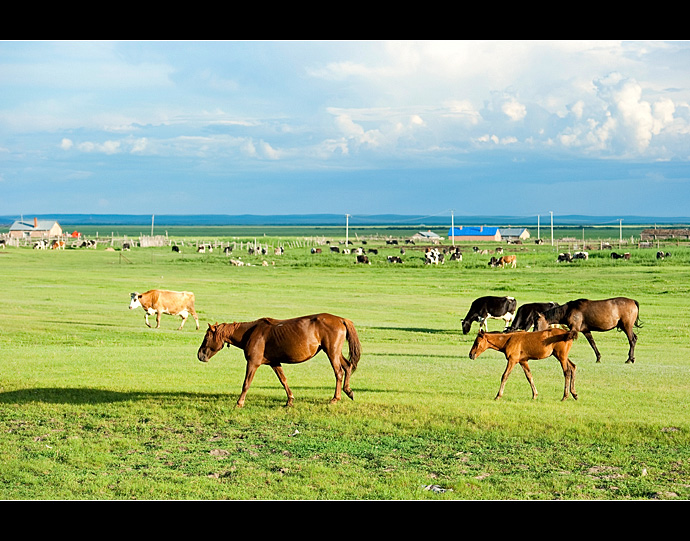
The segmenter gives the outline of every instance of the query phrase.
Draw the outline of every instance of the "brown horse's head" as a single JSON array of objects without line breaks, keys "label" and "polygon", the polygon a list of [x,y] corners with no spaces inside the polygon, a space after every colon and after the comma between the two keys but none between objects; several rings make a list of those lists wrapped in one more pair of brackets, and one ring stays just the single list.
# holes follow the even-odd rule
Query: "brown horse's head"
[{"label": "brown horse's head", "polygon": [[469,358],[473,360],[475,359],[489,347],[489,343],[484,331],[480,330],[469,353]]},{"label": "brown horse's head", "polygon": [[224,347],[224,339],[221,335],[222,333],[218,332],[219,327],[218,322],[214,325],[209,324],[209,327],[205,335],[202,343],[198,351],[197,356],[200,361],[206,362]]}]

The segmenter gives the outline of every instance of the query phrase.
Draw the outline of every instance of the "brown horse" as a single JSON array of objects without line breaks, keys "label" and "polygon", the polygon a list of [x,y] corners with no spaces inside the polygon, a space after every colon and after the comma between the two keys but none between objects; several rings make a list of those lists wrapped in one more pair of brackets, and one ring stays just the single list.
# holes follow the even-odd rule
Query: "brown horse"
[{"label": "brown horse", "polygon": [[629,342],[629,351],[627,363],[635,363],[634,351],[638,336],[632,331],[634,327],[640,328],[639,313],[639,303],[635,300],[623,297],[619,297],[603,300],[596,300],[578,299],[553,308],[544,312],[544,316],[548,324],[558,324],[565,325],[571,330],[581,332],[585,335],[596,356],[596,363],[600,362],[601,357],[591,333],[592,331],[603,332],[616,328],[625,332]]},{"label": "brown horse", "polygon": [[[245,378],[241,394],[237,402],[237,407],[242,407],[255,373],[259,366],[269,364],[278,377],[286,392],[288,400],[286,406],[292,406],[294,397],[288,385],[281,364],[286,363],[291,364],[307,361],[323,349],[329,358],[335,374],[336,382],[335,394],[330,403],[335,403],[341,399],[341,386],[347,397],[354,398],[349,382],[351,374],[355,371],[361,355],[361,347],[356,329],[350,320],[330,314],[323,313],[284,320],[265,318],[250,322],[218,323],[209,326],[197,355],[199,361],[206,362],[227,343],[243,350],[247,362]],[[346,359],[341,352],[347,339],[350,358]]]},{"label": "brown horse", "polygon": [[569,360],[568,355],[574,341],[577,337],[577,332],[564,330],[556,328],[552,328],[542,331],[528,332],[520,331],[507,333],[501,332],[490,332],[480,331],[470,351],[469,356],[473,360],[489,348],[504,353],[507,360],[507,366],[502,376],[499,390],[495,398],[497,400],[502,397],[507,379],[515,365],[519,363],[522,367],[532,390],[533,400],[538,394],[528,363],[529,360],[546,358],[552,355],[558,359],[561,364],[565,380],[564,393],[562,400],[567,400],[569,391],[576,400],[577,396],[575,389],[575,379],[576,365]]}]

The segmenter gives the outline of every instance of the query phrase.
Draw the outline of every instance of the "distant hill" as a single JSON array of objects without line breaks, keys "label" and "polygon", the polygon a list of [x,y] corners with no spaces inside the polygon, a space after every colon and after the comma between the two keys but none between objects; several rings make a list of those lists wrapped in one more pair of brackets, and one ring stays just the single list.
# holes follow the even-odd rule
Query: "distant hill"
[{"label": "distant hill", "polygon": [[[184,226],[203,225],[207,226],[242,225],[276,225],[335,226],[344,225],[346,220],[345,215],[333,214],[311,214],[300,215],[154,215],[155,226]],[[601,225],[617,225],[622,218],[624,225],[645,225],[649,224],[682,225],[690,225],[690,217],[616,216],[554,215],[554,225],[588,226]],[[53,219],[62,224],[75,226],[84,225],[151,225],[152,215],[94,214],[39,214],[41,215],[23,215],[24,220],[39,219]],[[450,225],[451,219],[450,215],[436,216],[381,214],[377,215],[354,215],[349,217],[350,226],[362,226],[366,225],[429,226]],[[461,216],[455,215],[454,220],[455,225],[537,226],[537,216]],[[0,227],[8,228],[21,216],[0,216]],[[539,222],[543,227],[550,225],[550,215],[542,215]]]}]

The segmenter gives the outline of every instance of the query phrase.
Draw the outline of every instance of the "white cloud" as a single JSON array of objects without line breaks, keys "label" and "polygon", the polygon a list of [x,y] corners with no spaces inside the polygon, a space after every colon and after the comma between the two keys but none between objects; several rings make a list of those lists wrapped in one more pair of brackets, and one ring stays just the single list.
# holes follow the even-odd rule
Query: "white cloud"
[{"label": "white cloud", "polygon": [[513,99],[503,104],[502,111],[513,121],[518,121],[524,119],[527,113],[526,107],[522,104]]}]

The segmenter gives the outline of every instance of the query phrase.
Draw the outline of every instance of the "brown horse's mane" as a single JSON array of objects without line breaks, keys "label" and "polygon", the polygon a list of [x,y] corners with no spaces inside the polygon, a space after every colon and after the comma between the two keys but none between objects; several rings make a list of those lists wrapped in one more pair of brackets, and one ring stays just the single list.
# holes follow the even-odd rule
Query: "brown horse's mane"
[{"label": "brown horse's mane", "polygon": [[543,314],[548,324],[558,324],[566,315],[572,303],[578,303],[584,299],[581,299],[577,301],[571,301],[561,305],[556,306],[542,313]]}]

